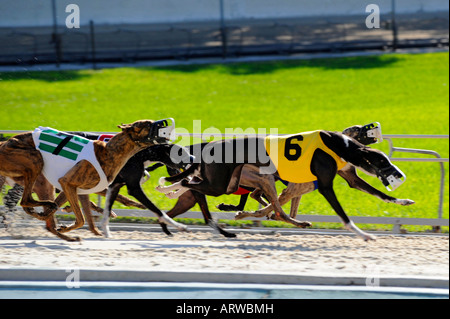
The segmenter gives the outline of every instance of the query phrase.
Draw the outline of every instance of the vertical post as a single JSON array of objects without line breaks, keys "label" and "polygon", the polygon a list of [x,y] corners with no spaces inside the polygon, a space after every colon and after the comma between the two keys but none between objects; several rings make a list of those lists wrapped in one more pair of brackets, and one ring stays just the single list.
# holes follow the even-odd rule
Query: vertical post
[{"label": "vertical post", "polygon": [[52,0],[52,6],[53,26],[52,41],[55,45],[56,65],[58,69],[60,66],[61,59],[62,55],[61,48],[61,39],[58,33],[57,22],[56,1],[57,0]]},{"label": "vertical post", "polygon": [[223,59],[226,59],[227,55],[227,34],[225,21],[224,6],[224,0],[219,0],[220,2],[220,29],[222,41],[222,53]]},{"label": "vertical post", "polygon": [[95,40],[95,36],[94,23],[91,19],[90,21],[90,29],[91,45],[92,61],[94,70],[97,69],[96,62],[96,55]]},{"label": "vertical post", "polygon": [[391,1],[392,5],[392,10],[391,17],[392,23],[393,41],[393,51],[396,51],[398,47],[398,32],[396,18],[396,0],[393,0]]}]

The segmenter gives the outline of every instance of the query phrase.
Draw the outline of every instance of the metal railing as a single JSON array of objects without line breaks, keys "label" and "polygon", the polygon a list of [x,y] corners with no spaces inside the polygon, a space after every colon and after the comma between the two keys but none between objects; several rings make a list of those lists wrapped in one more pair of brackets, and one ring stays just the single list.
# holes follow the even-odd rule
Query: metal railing
[{"label": "metal railing", "polygon": [[[440,176],[439,195],[439,202],[438,215],[436,219],[424,218],[397,218],[375,217],[352,217],[357,223],[376,224],[389,224],[394,225],[393,230],[394,233],[399,233],[402,225],[412,225],[433,226],[433,230],[438,232],[442,226],[449,226],[449,220],[443,218],[443,206],[445,186],[445,170],[444,163],[449,163],[449,158],[442,158],[436,151],[419,149],[394,147],[392,139],[449,139],[449,135],[404,135],[383,135],[383,138],[389,142],[389,156],[392,161],[413,162],[435,162],[439,163],[441,172]],[[256,136],[256,134],[212,134],[190,133],[181,133],[177,136],[193,138],[197,138],[206,141],[213,137],[216,138],[228,138],[248,136]],[[310,221],[323,222],[339,222],[338,216],[316,215],[307,216],[299,214],[298,218],[305,219],[306,216]],[[437,158],[392,158],[394,152],[422,154],[434,156]],[[20,134],[28,131],[14,130],[0,130],[0,140],[3,135]],[[150,211],[139,211],[138,216],[154,216]],[[183,215],[184,217],[201,218],[201,214],[193,212],[191,214]],[[221,219],[225,219],[232,216],[230,213],[218,213]],[[121,210],[119,215],[126,216],[130,214],[125,212],[127,210]],[[94,132],[100,134],[113,134],[118,132]]]}]

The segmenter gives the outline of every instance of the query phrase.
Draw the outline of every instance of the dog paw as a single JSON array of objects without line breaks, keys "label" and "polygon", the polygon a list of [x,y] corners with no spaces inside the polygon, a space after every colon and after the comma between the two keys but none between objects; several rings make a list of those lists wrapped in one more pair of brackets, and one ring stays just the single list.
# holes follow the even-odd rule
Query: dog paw
[{"label": "dog paw", "polygon": [[298,223],[298,227],[303,228],[307,228],[312,227],[312,223],[310,222],[305,221],[301,221],[299,222]]},{"label": "dog paw", "polygon": [[62,208],[61,207],[61,211],[65,213],[69,213],[72,212],[71,207],[72,206],[66,206]]},{"label": "dog paw", "polygon": [[376,241],[376,237],[373,236],[366,233],[365,232],[362,236],[363,239],[365,239],[363,240],[367,242],[372,241]]},{"label": "dog paw", "polygon": [[166,182],[166,178],[165,177],[161,177],[159,180],[159,182],[158,182],[160,186],[164,186]]},{"label": "dog paw", "polygon": [[239,213],[238,211],[235,215],[235,220],[236,220],[242,219],[248,216],[247,212],[241,211]]},{"label": "dog paw", "polygon": [[235,206],[226,204],[224,203],[222,203],[218,205],[217,204],[216,208],[222,211],[235,211],[237,210]]},{"label": "dog paw", "polygon": [[169,192],[171,193],[167,193],[165,194],[168,199],[176,199],[180,197],[180,196],[181,195],[176,192]]},{"label": "dog paw", "polygon": [[399,199],[395,202],[398,204],[404,206],[409,206],[415,204],[415,201],[408,199]]}]

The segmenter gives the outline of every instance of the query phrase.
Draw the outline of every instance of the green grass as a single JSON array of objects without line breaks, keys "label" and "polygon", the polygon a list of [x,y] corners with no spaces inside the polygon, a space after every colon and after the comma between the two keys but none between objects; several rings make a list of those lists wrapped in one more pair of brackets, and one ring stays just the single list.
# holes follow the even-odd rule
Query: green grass
[{"label": "green grass", "polygon": [[[356,124],[364,124],[376,121],[382,123],[384,134],[449,134],[449,53],[412,55],[392,55],[279,62],[144,68],[130,68],[53,72],[0,73],[0,130],[30,130],[40,125],[54,127],[62,130],[117,131],[117,125],[145,118],[158,119],[174,116],[178,127],[193,131],[193,120],[201,120],[202,130],[213,126],[224,132],[226,128],[278,128],[279,133],[293,133],[317,129],[338,130]],[[403,163],[396,163],[408,176],[408,181],[392,194],[397,197],[414,199],[418,204],[408,207],[400,207],[382,202],[370,196],[348,188],[339,176],[335,181],[337,195],[349,215],[365,216],[412,217],[433,218],[437,216],[438,200],[439,166],[435,163]],[[395,146],[437,150],[444,158],[449,156],[448,140],[395,140]],[[305,214],[335,214],[318,192],[303,197],[300,209]],[[145,189],[154,202],[163,209],[169,209],[176,203],[153,191],[159,176],[165,175],[165,169],[160,169],[153,174],[153,179],[145,184]],[[209,199],[211,209],[220,202],[238,203],[238,197],[223,196]],[[444,217],[448,219],[448,164],[445,164],[446,172]],[[363,178],[381,190],[385,190],[378,180],[368,177]],[[247,209],[257,209],[257,204],[249,201]],[[377,147],[387,152],[387,141]],[[397,152],[396,157],[411,157]]]}]

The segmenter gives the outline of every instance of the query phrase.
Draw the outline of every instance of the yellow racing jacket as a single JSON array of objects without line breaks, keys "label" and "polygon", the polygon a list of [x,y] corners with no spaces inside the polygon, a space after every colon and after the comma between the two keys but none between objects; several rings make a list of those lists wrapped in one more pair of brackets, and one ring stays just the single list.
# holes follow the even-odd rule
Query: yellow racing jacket
[{"label": "yellow racing jacket", "polygon": [[281,179],[294,183],[304,183],[316,181],[317,177],[311,173],[311,163],[314,152],[319,148],[334,158],[337,164],[338,170],[342,169],[347,163],[324,144],[320,135],[320,131],[311,131],[292,135],[280,136],[270,136],[266,137],[264,142],[267,153],[277,169]]}]

